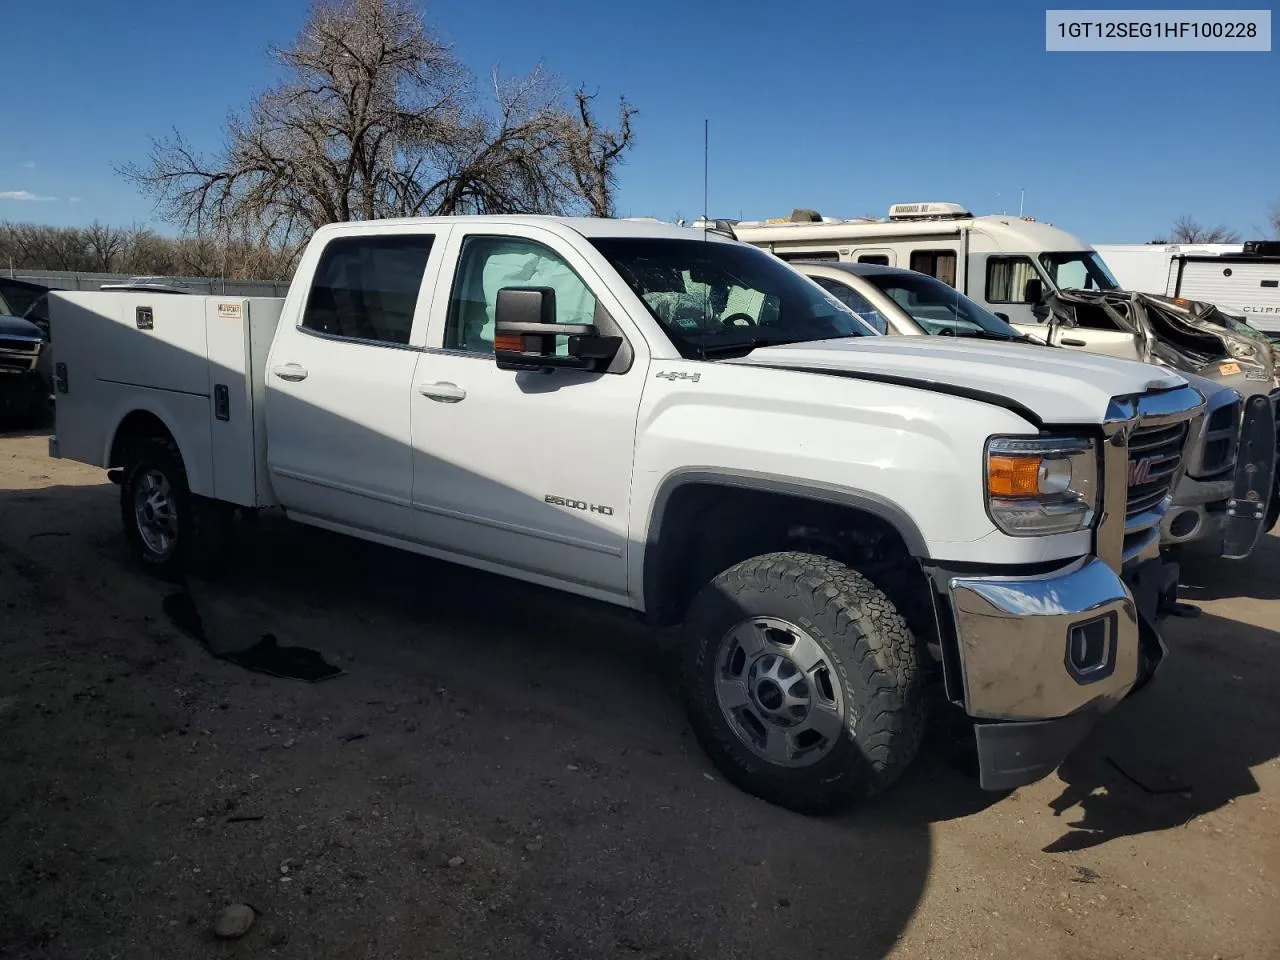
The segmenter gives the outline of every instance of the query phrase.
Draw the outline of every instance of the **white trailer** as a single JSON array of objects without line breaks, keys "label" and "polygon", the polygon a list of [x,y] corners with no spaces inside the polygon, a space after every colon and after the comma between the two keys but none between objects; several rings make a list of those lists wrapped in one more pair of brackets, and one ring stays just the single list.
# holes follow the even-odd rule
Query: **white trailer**
[{"label": "white trailer", "polygon": [[1238,315],[1251,325],[1273,337],[1280,336],[1280,241],[1252,241],[1244,244],[1160,245],[1100,245],[1095,247],[1123,288],[1142,292],[1212,303],[1225,313]]}]

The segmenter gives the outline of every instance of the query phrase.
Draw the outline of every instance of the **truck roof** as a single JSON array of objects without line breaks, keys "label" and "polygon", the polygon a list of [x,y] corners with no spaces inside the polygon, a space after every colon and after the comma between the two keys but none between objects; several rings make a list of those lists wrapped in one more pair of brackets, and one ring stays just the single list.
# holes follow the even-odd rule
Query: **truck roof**
[{"label": "truck roof", "polygon": [[318,230],[317,235],[342,232],[357,228],[375,230],[386,227],[420,226],[424,227],[462,223],[495,225],[523,224],[536,225],[556,231],[573,232],[585,237],[700,239],[726,239],[712,232],[649,219],[599,218],[520,214],[497,215],[465,215],[411,218],[394,218],[369,221],[354,221],[328,224]]}]

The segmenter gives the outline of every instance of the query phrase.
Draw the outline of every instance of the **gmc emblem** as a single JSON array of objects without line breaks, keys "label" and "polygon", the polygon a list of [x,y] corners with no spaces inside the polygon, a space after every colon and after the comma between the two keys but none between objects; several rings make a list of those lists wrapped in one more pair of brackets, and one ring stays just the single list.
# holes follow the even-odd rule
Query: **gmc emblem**
[{"label": "gmc emblem", "polygon": [[1135,486],[1149,482],[1153,465],[1161,459],[1157,457],[1147,457],[1131,463],[1129,467],[1128,482],[1129,486]]}]

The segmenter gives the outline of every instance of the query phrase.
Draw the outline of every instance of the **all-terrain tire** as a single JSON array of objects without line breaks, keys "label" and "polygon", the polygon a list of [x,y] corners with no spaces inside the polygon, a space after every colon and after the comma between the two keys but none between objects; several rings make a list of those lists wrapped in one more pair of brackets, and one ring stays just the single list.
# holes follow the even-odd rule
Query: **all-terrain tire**
[{"label": "all-terrain tire", "polygon": [[[684,625],[681,677],[686,710],[697,739],[724,776],[737,787],[772,803],[806,814],[840,809],[895,782],[917,753],[925,730],[927,701],[920,647],[890,599],[864,576],[832,559],[809,553],[781,552],[754,557],[723,571],[694,598]],[[735,626],[752,617],[778,618],[802,628],[819,646],[846,705],[843,735],[821,758],[806,766],[788,766],[767,761],[747,747],[723,713],[716,692],[717,671],[721,670],[722,641]]]},{"label": "all-terrain tire", "polygon": [[[127,452],[121,480],[121,507],[122,521],[132,554],[143,568],[161,578],[172,580],[189,571],[210,574],[218,572],[225,560],[230,544],[232,509],[228,504],[194,495],[189,489],[186,471],[178,448],[172,440],[157,437],[143,439],[134,443]],[[159,551],[150,546],[142,531],[135,506],[139,488],[145,477],[161,475],[167,483],[173,508],[175,534],[170,549]]]}]

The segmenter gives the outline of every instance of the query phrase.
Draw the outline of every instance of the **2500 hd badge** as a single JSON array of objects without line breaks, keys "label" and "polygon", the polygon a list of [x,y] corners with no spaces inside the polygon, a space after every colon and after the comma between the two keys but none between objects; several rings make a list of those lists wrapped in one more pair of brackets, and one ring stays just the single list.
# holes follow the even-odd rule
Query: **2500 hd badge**
[{"label": "2500 hd badge", "polygon": [[546,503],[558,506],[597,513],[607,516],[613,515],[614,511],[611,506],[593,504],[583,501],[552,495],[546,495],[544,499]]}]

